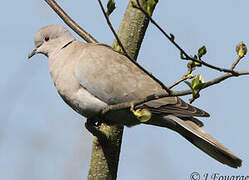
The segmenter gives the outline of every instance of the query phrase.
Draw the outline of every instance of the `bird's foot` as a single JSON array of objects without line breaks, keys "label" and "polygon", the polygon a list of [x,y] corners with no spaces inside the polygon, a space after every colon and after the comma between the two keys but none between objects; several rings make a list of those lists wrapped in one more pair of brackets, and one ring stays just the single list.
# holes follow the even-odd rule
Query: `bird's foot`
[{"label": "bird's foot", "polygon": [[98,127],[98,123],[100,123],[98,120],[97,122],[95,118],[93,122],[93,120],[94,119],[90,118],[88,119],[87,120],[85,124],[86,129],[94,136],[98,138],[99,140],[103,142],[107,142],[107,138],[104,132],[102,131],[101,130],[99,125]]},{"label": "bird's foot", "polygon": [[95,136],[98,136],[100,129],[99,131],[99,127],[98,125],[97,127],[98,123],[94,117],[94,119],[92,118],[88,118],[86,122],[85,121],[85,126],[87,130]]},{"label": "bird's foot", "polygon": [[90,125],[97,127],[99,127],[103,122],[103,120],[101,116],[99,115],[95,115],[97,116],[94,116],[90,118],[87,119],[87,123]]}]

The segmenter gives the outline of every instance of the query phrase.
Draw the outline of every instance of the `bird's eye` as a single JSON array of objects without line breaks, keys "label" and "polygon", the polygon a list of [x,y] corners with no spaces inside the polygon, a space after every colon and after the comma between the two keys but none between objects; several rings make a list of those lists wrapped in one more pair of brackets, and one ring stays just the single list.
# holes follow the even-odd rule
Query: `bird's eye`
[{"label": "bird's eye", "polygon": [[50,38],[49,37],[45,37],[45,40],[46,42],[49,41]]}]

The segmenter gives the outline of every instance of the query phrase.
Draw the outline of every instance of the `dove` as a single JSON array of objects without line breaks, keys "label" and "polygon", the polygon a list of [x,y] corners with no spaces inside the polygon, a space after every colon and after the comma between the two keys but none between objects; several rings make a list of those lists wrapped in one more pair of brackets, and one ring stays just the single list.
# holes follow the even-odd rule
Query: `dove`
[{"label": "dove", "polygon": [[[85,117],[90,119],[98,116],[101,111],[109,105],[113,105],[121,103],[128,102],[147,97],[153,94],[167,93],[157,81],[145,73],[144,69],[134,63],[124,55],[114,50],[110,46],[99,43],[84,43],[75,39],[75,37],[63,25],[50,25],[40,29],[35,35],[34,40],[35,48],[28,57],[29,59],[36,54],[43,54],[48,57],[49,71],[58,92],[66,104],[67,104],[74,110]],[[125,125],[129,127],[141,124],[153,125],[168,128],[178,133],[191,143],[210,156],[218,161],[231,167],[236,168],[241,166],[242,160],[234,155],[230,150],[225,147],[202,129],[203,123],[195,117],[209,117],[208,113],[185,102],[180,97],[165,97],[159,99],[150,101],[139,105],[135,108],[146,108],[152,113],[151,118],[145,122],[139,121],[129,108],[122,109],[107,113],[105,123],[112,125],[118,124]]]}]

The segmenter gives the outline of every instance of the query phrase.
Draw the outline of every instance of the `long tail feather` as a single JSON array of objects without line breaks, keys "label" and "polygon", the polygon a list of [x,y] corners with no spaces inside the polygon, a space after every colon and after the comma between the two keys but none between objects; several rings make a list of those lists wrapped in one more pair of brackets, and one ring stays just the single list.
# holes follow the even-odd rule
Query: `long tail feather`
[{"label": "long tail feather", "polygon": [[218,161],[231,167],[236,168],[241,166],[242,160],[237,157],[229,150],[216,140],[208,134],[200,127],[191,120],[190,121],[186,120],[183,120],[175,116],[171,115],[168,115],[154,121],[153,120],[149,123],[147,124],[151,124],[159,126],[167,127],[178,132],[180,134],[190,142],[203,151]]}]

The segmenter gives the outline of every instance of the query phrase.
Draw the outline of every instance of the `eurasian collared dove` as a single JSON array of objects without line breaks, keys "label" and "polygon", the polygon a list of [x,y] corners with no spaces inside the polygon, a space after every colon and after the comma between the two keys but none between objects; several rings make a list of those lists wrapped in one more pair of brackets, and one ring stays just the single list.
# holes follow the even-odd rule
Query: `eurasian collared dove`
[{"label": "eurasian collared dove", "polygon": [[[110,47],[104,44],[90,43],[86,44],[75,39],[71,33],[64,27],[60,25],[52,25],[41,28],[36,34],[34,40],[36,47],[29,56],[29,58],[38,53],[41,53],[49,57],[49,69],[56,88],[63,100],[76,111],[87,118],[91,118],[95,116],[108,105],[131,101],[146,97],[153,94],[161,93],[165,91],[160,85],[143,71],[140,67],[133,63],[125,56],[115,51]],[[203,117],[209,117],[209,114],[201,110],[186,103],[178,97],[167,97],[156,100],[152,100],[139,106],[146,107],[152,114],[151,118],[146,124],[156,125],[168,128],[177,132],[197,147],[212,157],[220,162],[235,168],[241,166],[242,160],[237,157],[230,151],[205,132],[201,127],[203,123],[192,116]],[[136,125],[142,123],[127,109],[113,112],[107,113],[107,123],[111,124],[118,123],[129,126]]]}]

